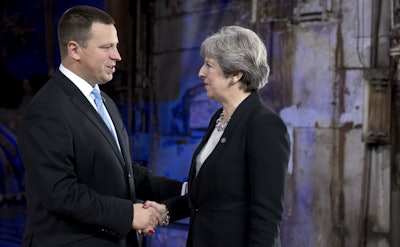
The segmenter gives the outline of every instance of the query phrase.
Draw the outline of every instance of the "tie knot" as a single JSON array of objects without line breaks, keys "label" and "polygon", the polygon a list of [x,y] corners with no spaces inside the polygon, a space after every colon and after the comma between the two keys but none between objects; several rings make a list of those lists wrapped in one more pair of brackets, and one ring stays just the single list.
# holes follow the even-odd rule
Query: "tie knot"
[{"label": "tie knot", "polygon": [[95,99],[99,100],[97,99],[101,99],[101,95],[99,90],[97,89],[93,89],[91,93],[95,98]]}]

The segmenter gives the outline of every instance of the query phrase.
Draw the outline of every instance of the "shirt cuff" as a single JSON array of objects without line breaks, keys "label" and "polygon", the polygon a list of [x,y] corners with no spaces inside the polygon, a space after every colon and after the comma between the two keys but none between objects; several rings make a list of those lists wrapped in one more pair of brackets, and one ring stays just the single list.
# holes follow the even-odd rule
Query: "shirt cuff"
[{"label": "shirt cuff", "polygon": [[181,191],[181,195],[185,195],[186,194],[186,190],[187,182],[183,182]]}]

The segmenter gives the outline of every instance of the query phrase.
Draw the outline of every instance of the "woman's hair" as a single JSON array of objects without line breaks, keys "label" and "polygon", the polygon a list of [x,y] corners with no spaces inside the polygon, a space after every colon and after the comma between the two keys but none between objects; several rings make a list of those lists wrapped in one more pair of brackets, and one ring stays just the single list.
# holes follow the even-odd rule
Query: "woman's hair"
[{"label": "woman's hair", "polygon": [[64,13],[60,19],[58,26],[58,37],[60,52],[63,59],[67,54],[67,44],[71,41],[75,41],[84,47],[86,47],[88,41],[91,37],[91,28],[93,23],[100,23],[110,25],[115,25],[115,21],[109,14],[102,10],[94,7],[89,6],[79,5],[71,8],[64,12]]},{"label": "woman's hair", "polygon": [[217,60],[225,76],[227,77],[237,72],[242,72],[243,76],[240,80],[242,87],[245,91],[250,92],[262,88],[268,82],[269,68],[267,61],[267,51],[264,44],[255,32],[245,28],[237,26],[226,26],[221,28],[218,32],[210,36],[204,41],[202,43],[200,53],[203,57],[209,57]]}]

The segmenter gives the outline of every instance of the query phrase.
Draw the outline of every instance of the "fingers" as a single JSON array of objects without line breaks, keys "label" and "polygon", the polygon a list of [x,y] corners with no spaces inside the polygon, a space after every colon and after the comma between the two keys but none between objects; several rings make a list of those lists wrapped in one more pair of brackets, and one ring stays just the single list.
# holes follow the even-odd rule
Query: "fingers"
[{"label": "fingers", "polygon": [[155,226],[156,225],[162,225],[163,221],[163,217],[159,211],[156,209],[158,208],[150,207],[146,210],[151,210],[153,214],[155,217],[156,218],[152,218],[155,220],[156,220]]},{"label": "fingers", "polygon": [[150,235],[154,234],[157,226],[164,226],[169,224],[169,218],[168,211],[165,205],[152,201],[146,201],[144,204],[138,203],[133,204],[134,217],[132,223],[132,228],[138,231],[138,233],[144,236]]},{"label": "fingers", "polygon": [[168,225],[169,223],[169,213],[167,209],[166,205],[157,203],[158,202],[151,201],[147,201],[144,203],[144,207],[147,208],[153,208],[157,210],[160,214],[161,215],[161,219],[159,219],[159,225]]},{"label": "fingers", "polygon": [[146,228],[146,229],[138,231],[139,233],[140,234],[144,236],[151,235],[153,235],[155,232],[155,230],[151,228]]},{"label": "fingers", "polygon": [[[133,215],[132,228],[136,230],[141,230],[150,229],[154,230],[160,223],[159,222],[161,217],[158,211],[153,208],[143,208],[143,204],[137,203],[133,205]],[[148,230],[147,230],[147,232],[152,232]]]},{"label": "fingers", "polygon": [[166,209],[165,205],[157,203],[153,201],[146,201],[143,206],[145,208],[147,208],[151,210],[155,210],[155,212],[154,213],[157,218],[158,222],[157,225],[163,225],[163,223],[166,213]]}]

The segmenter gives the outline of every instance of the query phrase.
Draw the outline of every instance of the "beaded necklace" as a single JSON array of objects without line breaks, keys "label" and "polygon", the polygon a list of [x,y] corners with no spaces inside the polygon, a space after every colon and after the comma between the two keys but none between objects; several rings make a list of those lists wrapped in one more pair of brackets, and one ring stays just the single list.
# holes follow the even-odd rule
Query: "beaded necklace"
[{"label": "beaded necklace", "polygon": [[216,121],[216,126],[215,126],[217,130],[217,131],[222,132],[220,131],[224,131],[228,124],[231,118],[231,117],[224,123],[222,123],[223,118],[224,120],[225,114],[224,110],[223,109],[219,117]]}]

